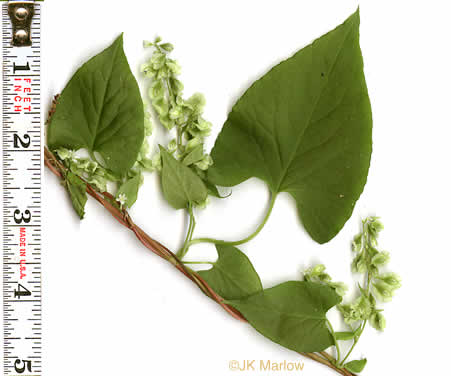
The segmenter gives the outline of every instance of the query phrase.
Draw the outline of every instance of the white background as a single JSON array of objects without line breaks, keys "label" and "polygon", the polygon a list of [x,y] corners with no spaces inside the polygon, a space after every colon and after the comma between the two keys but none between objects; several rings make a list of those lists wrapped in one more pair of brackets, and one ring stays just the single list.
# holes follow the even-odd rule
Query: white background
[{"label": "white background", "polygon": [[[384,306],[388,326],[383,334],[367,328],[352,357],[369,359],[364,375],[414,375],[447,373],[449,332],[448,314],[450,246],[448,239],[451,209],[449,167],[451,60],[449,42],[451,31],[449,1],[367,1],[361,1],[361,43],[374,120],[374,149],[367,185],[350,220],[336,238],[326,245],[315,244],[301,228],[292,199],[280,194],[268,224],[256,239],[242,247],[261,276],[265,287],[290,279],[299,279],[303,269],[315,262],[324,262],[335,279],[352,284],[350,240],[359,230],[359,220],[371,213],[382,217],[385,227],[380,244],[392,253],[391,269],[403,277],[403,285],[392,302]],[[250,327],[231,318],[170,265],[143,249],[130,231],[118,225],[94,200],[88,200],[85,220],[79,222],[61,185],[45,170],[43,298],[44,320],[44,376],[107,375],[233,375],[228,366],[230,360],[304,361],[304,375],[333,375],[328,369],[266,340]],[[110,44],[119,33],[124,31],[125,51],[144,93],[148,83],[139,74],[139,66],[150,52],[142,50],[142,41],[158,34],[175,45],[174,57],[182,64],[186,96],[200,90],[207,98],[206,116],[214,125],[210,148],[233,103],[253,81],[275,64],[341,23],[359,5],[357,1],[132,1],[46,1],[43,6],[43,104],[45,109],[81,63]],[[228,200],[213,200],[208,209],[197,213],[196,235],[206,235],[234,240],[251,232],[262,218],[269,197],[261,181],[251,180],[236,187]],[[157,177],[148,175],[131,215],[148,233],[175,251],[181,244],[187,224],[183,211],[174,211],[163,201]],[[188,256],[192,260],[216,258],[213,246],[194,246]],[[257,372],[237,372],[246,375],[263,375]]]}]

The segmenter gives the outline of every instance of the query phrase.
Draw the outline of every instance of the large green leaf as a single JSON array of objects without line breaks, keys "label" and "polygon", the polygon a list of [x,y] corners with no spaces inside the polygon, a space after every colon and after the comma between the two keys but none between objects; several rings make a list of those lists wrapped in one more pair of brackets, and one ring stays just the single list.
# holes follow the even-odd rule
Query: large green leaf
[{"label": "large green leaf", "polygon": [[289,281],[241,300],[226,301],[227,303],[239,310],[256,330],[273,341],[289,349],[300,352],[312,352],[321,351],[333,345],[333,338],[326,325],[326,312],[332,307],[340,302],[340,297],[330,288],[326,286],[309,282]]},{"label": "large green leaf", "polygon": [[217,185],[234,186],[254,176],[265,181],[273,193],[288,192],[295,199],[300,217],[306,229],[313,239],[321,243],[327,242],[337,234],[350,216],[366,182],[372,147],[371,135],[372,125],[371,108],[363,72],[363,62],[359,44],[359,12],[357,11],[340,26],[315,41],[275,67],[251,86],[233,107],[211,153],[214,164],[209,170],[209,179]]},{"label": "large green leaf", "polygon": [[225,299],[232,300],[237,299],[241,299],[261,291],[262,285],[259,277],[252,264],[245,254],[235,247],[228,245],[221,245],[217,244],[216,247],[218,254],[218,259],[214,264],[213,268],[203,271],[198,272],[201,277],[212,287],[215,292]]},{"label": "large green leaf", "polygon": [[131,72],[123,50],[123,39],[121,34],[111,46],[89,60],[78,69],[62,92],[48,128],[48,145],[53,150],[59,147],[77,150],[81,148],[86,148],[91,152],[97,151],[102,157],[107,167],[114,172],[121,175],[131,168],[135,162],[144,138],[144,117],[142,101],[137,83]]},{"label": "large green leaf", "polygon": [[190,203],[193,204],[199,204],[205,201],[208,195],[207,189],[199,176],[188,167],[176,159],[166,150],[160,146],[160,149],[162,161],[162,171],[161,176],[162,188],[164,196],[170,205],[176,209],[186,209]]}]

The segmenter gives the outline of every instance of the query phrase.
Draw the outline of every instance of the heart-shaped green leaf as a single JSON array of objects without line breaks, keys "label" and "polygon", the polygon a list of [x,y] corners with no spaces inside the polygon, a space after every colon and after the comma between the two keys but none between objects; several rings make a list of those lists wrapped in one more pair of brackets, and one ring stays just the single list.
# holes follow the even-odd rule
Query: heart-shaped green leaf
[{"label": "heart-shaped green leaf", "polygon": [[366,182],[372,147],[371,135],[372,131],[371,108],[364,77],[362,56],[359,44],[359,12],[357,11],[340,26],[315,41],[275,67],[251,86],[233,107],[211,153],[214,164],[209,170],[209,178],[215,185],[234,186],[254,176],[265,181],[273,193],[288,192],[295,199],[300,217],[306,229],[313,239],[320,243],[327,242],[338,233],[352,213],[356,201],[360,195]]},{"label": "heart-shaped green leaf", "polygon": [[74,74],[60,96],[48,128],[48,145],[53,150],[60,147],[76,150],[84,148],[91,152],[98,152],[102,157],[107,167],[115,173],[122,175],[134,165],[144,138],[144,117],[142,101],[137,83],[131,72],[123,50],[123,39],[121,34],[111,46],[89,60]]},{"label": "heart-shaped green leaf", "polygon": [[289,281],[274,287],[240,300],[226,301],[242,313],[252,326],[259,332],[273,341],[289,349],[300,352],[312,352],[321,351],[333,345],[333,338],[326,325],[326,314],[329,309],[341,301],[340,297],[330,287],[310,282]]},{"label": "heart-shaped green leaf", "polygon": [[186,209],[190,203],[193,204],[199,204],[205,201],[208,195],[207,189],[199,176],[188,167],[176,159],[166,150],[160,146],[160,149],[162,161],[162,172],[161,174],[162,188],[164,196],[170,205],[176,209]]},{"label": "heart-shaped green leaf", "polygon": [[218,259],[214,264],[213,268],[203,271],[198,272],[201,277],[212,287],[215,292],[225,299],[232,300],[237,299],[241,299],[261,291],[262,285],[259,277],[252,264],[245,254],[235,247],[228,245],[221,245],[217,244],[216,247],[218,254]]}]

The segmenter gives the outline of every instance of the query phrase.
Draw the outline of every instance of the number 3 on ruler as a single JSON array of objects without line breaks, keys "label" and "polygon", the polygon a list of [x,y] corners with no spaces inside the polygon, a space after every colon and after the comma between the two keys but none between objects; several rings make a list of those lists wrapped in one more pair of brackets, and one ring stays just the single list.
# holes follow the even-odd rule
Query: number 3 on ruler
[{"label": "number 3 on ruler", "polygon": [[[14,212],[14,219],[15,223],[20,224],[23,222],[25,223],[29,223],[31,220],[31,213],[28,209],[23,212],[25,213],[23,213],[18,209],[17,208]],[[19,215],[20,213],[20,217],[18,217]]]}]

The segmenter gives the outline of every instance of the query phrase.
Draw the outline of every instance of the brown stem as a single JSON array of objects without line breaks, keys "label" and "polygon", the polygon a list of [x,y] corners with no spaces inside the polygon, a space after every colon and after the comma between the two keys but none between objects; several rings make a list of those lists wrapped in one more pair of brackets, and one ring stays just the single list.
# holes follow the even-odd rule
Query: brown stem
[{"label": "brown stem", "polygon": [[[94,189],[91,185],[87,184],[86,190],[88,194],[98,201],[120,224],[126,227],[133,232],[139,241],[148,249],[160,257],[168,261],[195,284],[197,285],[202,292],[217,303],[228,313],[233,317],[244,322],[248,322],[241,313],[234,308],[224,303],[224,299],[215,292],[198,273],[184,265],[182,261],[172,252],[162,244],[152,238],[133,222],[130,216],[126,210],[121,209],[113,204],[115,198],[107,192],[101,193]],[[66,167],[53,155],[46,146],[44,149],[44,162],[46,167],[59,178],[63,180],[65,176]],[[299,353],[302,355],[325,365],[339,373],[345,376],[350,376],[354,374],[339,368],[335,366],[333,356],[314,353]]]}]

